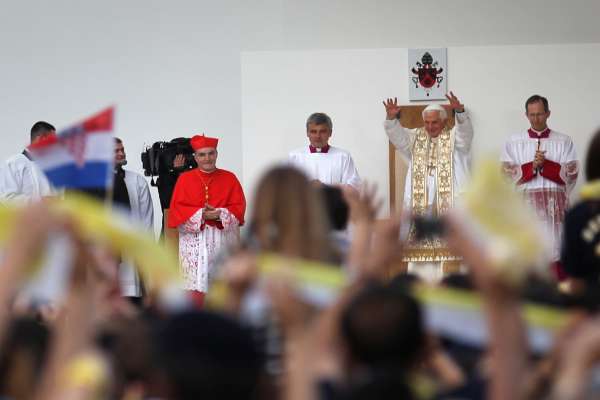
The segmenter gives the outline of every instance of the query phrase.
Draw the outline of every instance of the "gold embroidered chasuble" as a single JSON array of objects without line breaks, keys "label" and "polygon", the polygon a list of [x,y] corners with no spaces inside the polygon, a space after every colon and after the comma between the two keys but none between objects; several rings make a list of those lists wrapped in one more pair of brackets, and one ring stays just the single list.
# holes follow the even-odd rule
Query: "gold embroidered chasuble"
[{"label": "gold embroidered chasuble", "polygon": [[[428,195],[429,191],[427,185],[428,176],[435,176],[436,187],[435,196],[431,212],[433,217],[440,216],[446,213],[453,205],[453,165],[454,135],[452,131],[446,128],[442,132],[437,138],[431,138],[423,127],[417,130],[412,150],[411,180],[412,198],[412,212],[414,216],[427,216],[429,200]],[[457,260],[461,258],[455,256],[448,250],[444,241],[438,237],[416,240],[415,225],[411,224],[403,257],[403,261],[416,262],[433,262]]]}]

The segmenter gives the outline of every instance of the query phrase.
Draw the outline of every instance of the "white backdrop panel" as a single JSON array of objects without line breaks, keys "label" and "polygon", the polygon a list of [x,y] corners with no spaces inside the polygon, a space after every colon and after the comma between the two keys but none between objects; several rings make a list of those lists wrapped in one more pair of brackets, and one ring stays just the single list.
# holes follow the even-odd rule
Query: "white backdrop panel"
[{"label": "white backdrop panel", "polygon": [[[391,49],[263,52],[247,52],[242,54],[242,153],[243,183],[249,198],[253,196],[250,190],[268,166],[286,159],[290,150],[307,144],[304,123],[310,113],[318,111],[326,112],[332,117],[334,126],[331,144],[351,151],[362,178],[377,183],[387,211],[389,206],[388,142],[382,127],[384,115],[382,99],[397,96],[400,103],[409,104],[406,83],[406,48]],[[573,136],[581,160],[591,134],[600,124],[600,116],[595,106],[600,88],[600,82],[592,77],[593,71],[600,69],[600,44],[458,47],[448,48],[449,77],[448,86],[466,105],[472,116],[475,130],[473,158],[492,152],[498,154],[506,138],[512,133],[529,127],[524,112],[524,102],[529,95],[537,93],[549,98],[552,115],[549,121],[550,127]],[[583,64],[589,73],[578,72],[577,66]]]}]

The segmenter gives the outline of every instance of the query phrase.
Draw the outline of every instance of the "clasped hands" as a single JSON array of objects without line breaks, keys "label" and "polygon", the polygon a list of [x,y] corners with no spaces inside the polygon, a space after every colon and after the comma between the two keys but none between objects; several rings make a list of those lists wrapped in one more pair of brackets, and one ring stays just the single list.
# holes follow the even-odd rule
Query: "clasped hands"
[{"label": "clasped hands", "polygon": [[221,210],[219,209],[214,208],[214,207],[207,203],[204,208],[203,214],[203,218],[206,220],[212,220],[216,221],[220,220]]},{"label": "clasped hands", "polygon": [[536,150],[536,151],[533,162],[533,169],[536,170],[541,169],[544,163],[545,159],[545,149],[544,151],[540,150]]}]

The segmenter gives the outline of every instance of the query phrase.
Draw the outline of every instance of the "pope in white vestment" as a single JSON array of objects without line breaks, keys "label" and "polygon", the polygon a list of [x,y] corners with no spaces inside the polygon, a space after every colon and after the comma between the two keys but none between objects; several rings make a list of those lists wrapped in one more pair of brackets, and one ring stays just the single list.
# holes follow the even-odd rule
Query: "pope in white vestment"
[{"label": "pope in white vestment", "polygon": [[530,121],[532,127],[526,131],[512,135],[506,143],[501,156],[504,172],[511,178],[543,224],[547,233],[546,237],[551,241],[552,252],[550,256],[550,261],[555,262],[559,261],[562,236],[562,227],[565,213],[569,205],[569,195],[575,185],[577,179],[579,168],[575,147],[570,137],[547,127],[546,120],[550,115],[547,100],[541,96],[535,95],[526,101],[526,115]]},{"label": "pope in white vestment", "polygon": [[360,190],[361,181],[351,155],[345,150],[336,147],[330,146],[328,142],[332,132],[332,122],[329,116],[323,113],[313,113],[306,122],[307,136],[310,142],[308,146],[290,152],[288,159],[289,164],[299,169],[305,173],[310,180],[316,180],[328,185],[347,185]]},{"label": "pope in white vestment", "polygon": [[[446,127],[447,112],[441,105],[431,104],[423,112],[424,127],[413,129],[403,128],[398,118],[400,110],[396,100],[389,99],[385,103],[387,118],[384,124],[385,131],[390,141],[406,160],[408,164],[403,203],[403,208],[416,216],[435,218],[444,214],[454,205],[455,199],[459,196],[469,177],[473,130],[469,116],[457,98],[450,92],[450,108],[455,111],[456,125],[451,130]],[[416,238],[415,225],[411,224],[403,233],[403,239],[407,240],[402,261],[408,262],[408,270],[417,274],[428,280],[434,281],[443,278],[442,262],[456,262],[460,259],[453,255],[446,247],[442,239],[437,237],[420,240]]]}]

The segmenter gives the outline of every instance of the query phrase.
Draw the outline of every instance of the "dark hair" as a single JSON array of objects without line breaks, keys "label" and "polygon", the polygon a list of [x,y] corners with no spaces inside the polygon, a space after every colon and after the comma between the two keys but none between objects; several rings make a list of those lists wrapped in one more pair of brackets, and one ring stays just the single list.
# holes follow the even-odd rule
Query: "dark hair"
[{"label": "dark hair", "polygon": [[393,370],[379,370],[371,372],[365,380],[360,380],[351,383],[344,397],[337,396],[336,400],[370,400],[374,399],[381,400],[398,400],[396,399],[409,400],[418,399],[410,385],[411,377]]},{"label": "dark hair", "polygon": [[417,275],[411,272],[404,272],[397,275],[390,280],[389,285],[390,287],[406,291],[410,291],[414,285],[421,283],[421,278]]},{"label": "dark hair", "polygon": [[542,102],[542,103],[544,107],[544,111],[547,112],[549,111],[549,106],[548,101],[545,97],[535,94],[537,95],[533,95],[527,99],[527,100],[525,104],[526,113],[528,110],[528,105],[538,102]]},{"label": "dark hair", "polygon": [[95,341],[109,357],[113,374],[113,386],[115,394],[119,394],[118,398],[122,398],[122,392],[129,384],[146,381],[153,378],[152,373],[153,349],[152,335],[155,322],[154,316],[149,313],[143,317],[137,317],[132,318],[120,317],[113,318],[101,326]]},{"label": "dark hair", "polygon": [[470,276],[466,274],[456,273],[452,273],[442,278],[441,285],[446,287],[458,289],[469,290],[473,290],[474,288]]},{"label": "dark hair", "polygon": [[564,298],[555,282],[551,282],[545,279],[535,276],[531,276],[526,278],[526,283],[523,288],[522,297],[525,301],[556,307],[562,307],[564,304]]},{"label": "dark hair", "polygon": [[419,304],[409,295],[401,289],[375,284],[360,292],[343,311],[341,325],[343,336],[349,348],[352,357],[357,361],[371,367],[384,368],[407,371],[417,363],[423,354],[425,343],[425,333],[422,314]]},{"label": "dark hair", "polygon": [[335,230],[345,230],[348,222],[349,210],[348,204],[344,198],[342,191],[339,187],[327,185],[323,185],[319,188],[324,200],[325,207],[329,220],[331,228]]},{"label": "dark hair", "polygon": [[600,128],[593,136],[588,148],[586,159],[585,171],[586,175],[586,179],[589,181],[593,180],[600,179]]},{"label": "dark hair", "polygon": [[55,127],[49,123],[44,121],[37,121],[32,127],[30,131],[30,139],[32,142],[38,137],[48,133],[49,132],[56,131]]},{"label": "dark hair", "polygon": [[124,143],[121,141],[123,140],[117,137],[114,137],[115,142],[116,144],[120,144]]},{"label": "dark hair", "polygon": [[[9,322],[9,326],[2,343],[0,355],[0,395],[18,398],[26,398],[28,393],[41,375],[46,358],[50,337],[50,333],[47,327],[36,320],[29,317],[19,317]],[[27,387],[20,385],[14,386],[14,382],[10,382],[11,379],[20,382],[29,382]],[[10,393],[10,388],[20,393]]]},{"label": "dark hair", "polygon": [[332,121],[330,117],[326,114],[324,113],[312,113],[308,118],[306,122],[306,129],[308,132],[309,126],[309,124],[321,125],[325,125],[330,129],[328,130],[332,131]]},{"label": "dark hair", "polygon": [[189,311],[170,318],[159,331],[157,344],[158,354],[157,367],[163,368],[176,400],[215,399],[257,399],[259,388],[259,381],[262,371],[262,359],[250,332],[234,320],[216,313]]}]

